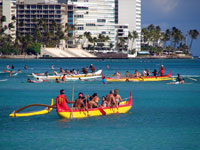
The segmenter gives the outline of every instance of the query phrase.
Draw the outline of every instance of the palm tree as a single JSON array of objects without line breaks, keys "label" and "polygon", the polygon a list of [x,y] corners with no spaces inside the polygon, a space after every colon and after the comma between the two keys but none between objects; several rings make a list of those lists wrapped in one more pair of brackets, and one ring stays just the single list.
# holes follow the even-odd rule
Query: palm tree
[{"label": "palm tree", "polygon": [[199,35],[199,32],[195,29],[193,30],[189,30],[188,35],[190,36],[191,40],[189,48],[189,50],[191,50],[193,42],[193,40],[197,39]]},{"label": "palm tree", "polygon": [[174,49],[176,49],[176,45],[178,44],[185,39],[185,38],[180,30],[175,27],[172,28],[171,36],[173,40],[174,45]]},{"label": "palm tree", "polygon": [[135,41],[135,39],[137,39],[139,37],[137,32],[135,31],[131,31],[133,32],[129,32],[128,37],[128,39],[132,41],[131,46],[131,50],[133,50],[133,45]]},{"label": "palm tree", "polygon": [[142,42],[146,43],[148,40],[149,34],[148,36],[149,33],[147,29],[145,28],[143,28],[141,32],[142,38]]},{"label": "palm tree", "polygon": [[120,51],[121,49],[122,47],[122,51],[125,47],[125,42],[126,42],[124,38],[122,37],[121,37],[117,40],[119,40],[117,44],[119,48]]}]

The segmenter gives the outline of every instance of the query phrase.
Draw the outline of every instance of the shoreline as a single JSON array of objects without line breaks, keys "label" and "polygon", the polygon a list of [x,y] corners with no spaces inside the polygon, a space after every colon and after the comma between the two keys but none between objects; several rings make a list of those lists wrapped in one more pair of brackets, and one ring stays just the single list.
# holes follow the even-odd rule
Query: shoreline
[{"label": "shoreline", "polygon": [[1,57],[0,55],[0,59],[192,59],[195,57],[191,56],[145,56],[129,57],[108,57],[110,56],[106,57],[105,56],[103,57],[94,57],[96,58],[88,57],[41,57],[33,55],[2,55]]}]

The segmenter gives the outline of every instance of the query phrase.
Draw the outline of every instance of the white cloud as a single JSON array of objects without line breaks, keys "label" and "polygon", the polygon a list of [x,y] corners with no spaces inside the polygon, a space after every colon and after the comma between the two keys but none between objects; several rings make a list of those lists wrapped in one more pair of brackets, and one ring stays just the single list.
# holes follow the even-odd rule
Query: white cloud
[{"label": "white cloud", "polygon": [[158,8],[165,13],[169,13],[173,11],[179,4],[180,0],[153,0],[153,2],[156,6],[157,5]]}]

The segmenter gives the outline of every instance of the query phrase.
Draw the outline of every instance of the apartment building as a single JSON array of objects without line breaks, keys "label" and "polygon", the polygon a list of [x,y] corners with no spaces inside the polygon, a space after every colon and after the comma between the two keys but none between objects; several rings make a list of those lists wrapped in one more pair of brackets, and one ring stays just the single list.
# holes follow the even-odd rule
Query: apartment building
[{"label": "apartment building", "polygon": [[[141,0],[115,0],[115,22],[121,25],[125,25],[128,24],[130,33],[131,32],[134,31],[138,32],[139,38],[135,40],[134,44],[133,44],[135,49],[138,51],[142,50],[141,49]],[[130,50],[132,43],[130,40],[128,43],[129,50]]]},{"label": "apartment building", "polygon": [[[128,41],[129,43],[128,38],[129,32],[129,28],[128,24],[121,25],[117,24],[116,24],[115,28],[116,32],[116,45],[115,43],[116,47],[115,49],[117,50],[121,50],[119,51],[126,50],[127,52],[128,48]],[[118,46],[117,46],[119,42],[120,44],[120,38],[123,38],[124,40],[124,44],[123,48]]]},{"label": "apartment building", "polygon": [[16,38],[16,0],[3,0],[2,9],[3,7],[2,11],[3,9],[2,13],[3,14],[1,15],[6,17],[6,21],[4,22],[3,22],[2,26],[7,26],[8,28],[5,32],[6,34],[10,34],[13,40]]},{"label": "apartment building", "polygon": [[2,24],[1,20],[2,16],[2,1],[0,1],[0,31],[2,28]]},{"label": "apartment building", "polygon": [[25,0],[24,3],[18,3],[17,6],[17,31],[22,35],[28,34],[29,33],[31,34],[35,32],[35,28],[38,23],[38,20],[43,19],[49,30],[54,20],[57,24],[61,24],[63,27],[67,22],[67,5],[65,4],[58,4],[57,1],[53,0],[48,1],[46,0],[34,0],[36,1],[29,0]]},{"label": "apartment building", "polygon": [[74,6],[74,14],[68,15],[71,16],[68,21],[69,23],[73,18],[76,29],[75,34],[77,38],[79,35],[83,35],[86,32],[90,32],[93,38],[94,37],[98,37],[99,34],[103,34],[105,36],[109,36],[110,38],[110,42],[115,43],[115,0],[66,0],[58,0],[58,2],[63,3],[67,3]]}]

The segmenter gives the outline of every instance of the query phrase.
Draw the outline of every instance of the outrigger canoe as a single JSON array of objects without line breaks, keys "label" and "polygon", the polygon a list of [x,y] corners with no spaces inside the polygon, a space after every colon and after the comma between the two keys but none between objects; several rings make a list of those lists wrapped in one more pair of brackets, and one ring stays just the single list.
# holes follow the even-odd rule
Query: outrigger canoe
[{"label": "outrigger canoe", "polygon": [[[37,104],[32,104],[19,109],[16,111],[14,111],[8,116],[13,117],[24,117],[28,116],[41,115],[49,113],[53,108],[53,99],[51,101],[51,105],[49,106],[52,106],[51,108],[47,106],[49,105]],[[28,108],[33,106],[41,106],[45,107],[45,108],[41,110],[28,112],[23,112],[21,113],[19,112],[27,108]]]},{"label": "outrigger canoe", "polygon": [[72,110],[74,111],[69,110],[65,110],[57,109],[57,111],[58,115],[62,118],[70,119],[75,118],[83,118],[95,116],[99,116],[106,115],[122,113],[126,113],[131,109],[133,104],[132,97],[132,93],[130,93],[130,99],[127,101],[120,102],[119,106],[117,107],[119,108],[115,107],[103,107],[88,109],[87,111],[85,110]]},{"label": "outrigger canoe", "polygon": [[136,82],[141,81],[164,81],[169,80],[173,80],[175,79],[171,77],[171,70],[170,73],[167,75],[163,76],[159,76],[155,77],[156,76],[144,77],[123,77],[119,78],[111,77],[107,77],[106,80],[108,82],[127,82],[132,81]]},{"label": "outrigger canoe", "polygon": [[[72,75],[66,75],[66,79],[68,80],[72,79],[76,80],[76,79],[78,80],[79,78],[84,79],[84,77],[89,77],[98,78],[102,76],[100,76],[102,72],[102,70],[99,70],[93,73],[84,74]],[[62,79],[63,75],[64,74],[58,75],[51,75],[47,76],[43,75],[44,76],[40,75],[37,75],[33,73],[32,74],[34,78],[45,79]]]}]

